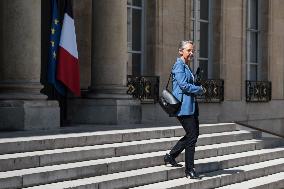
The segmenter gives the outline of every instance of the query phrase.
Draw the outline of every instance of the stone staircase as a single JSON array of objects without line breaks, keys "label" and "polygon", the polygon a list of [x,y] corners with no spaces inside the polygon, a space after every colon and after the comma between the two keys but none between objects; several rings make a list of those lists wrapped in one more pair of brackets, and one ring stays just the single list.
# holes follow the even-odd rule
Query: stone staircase
[{"label": "stone staircase", "polygon": [[[201,174],[202,180],[195,180],[184,177],[184,167],[164,166],[163,157],[184,133],[182,127],[178,126],[102,131],[93,131],[43,134],[35,136],[0,135],[0,189],[11,189],[15,188],[36,189],[101,189],[124,188],[158,189],[167,188],[189,189],[210,188],[231,189],[236,188],[240,189],[249,188],[284,188],[284,144],[282,139],[262,136],[261,132],[242,130],[235,123],[224,123],[220,124],[200,124],[200,134],[197,145],[195,157],[196,170]],[[184,154],[177,160],[183,164],[184,160]]]}]

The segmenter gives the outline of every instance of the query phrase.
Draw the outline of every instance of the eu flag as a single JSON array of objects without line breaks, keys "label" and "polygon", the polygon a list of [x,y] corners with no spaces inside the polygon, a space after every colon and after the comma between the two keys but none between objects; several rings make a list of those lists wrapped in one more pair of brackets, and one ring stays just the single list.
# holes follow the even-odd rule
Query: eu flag
[{"label": "eu flag", "polygon": [[57,62],[59,42],[60,40],[61,28],[57,4],[57,0],[51,0],[51,16],[52,20],[51,25],[50,35],[49,54],[48,73],[48,82],[53,85],[56,90],[62,95],[65,95],[66,91],[64,86],[56,79],[57,71],[57,66],[58,60]]}]

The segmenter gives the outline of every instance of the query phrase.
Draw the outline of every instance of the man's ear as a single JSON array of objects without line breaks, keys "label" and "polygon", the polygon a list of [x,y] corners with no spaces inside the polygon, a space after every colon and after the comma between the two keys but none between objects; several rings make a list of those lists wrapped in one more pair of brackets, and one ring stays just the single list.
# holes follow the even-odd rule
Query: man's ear
[{"label": "man's ear", "polygon": [[180,49],[179,51],[179,55],[182,56],[183,54],[183,53]]}]

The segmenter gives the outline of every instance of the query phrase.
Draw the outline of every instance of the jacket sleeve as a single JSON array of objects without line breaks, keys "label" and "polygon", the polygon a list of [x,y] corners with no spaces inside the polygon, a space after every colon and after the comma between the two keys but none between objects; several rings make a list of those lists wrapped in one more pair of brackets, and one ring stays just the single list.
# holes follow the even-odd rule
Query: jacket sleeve
[{"label": "jacket sleeve", "polygon": [[192,93],[198,95],[198,94],[202,94],[203,92],[202,88],[199,86],[197,86],[188,82],[188,77],[185,72],[185,68],[183,64],[178,63],[176,64],[175,64],[172,70],[173,75],[177,82],[181,90],[185,93]]}]

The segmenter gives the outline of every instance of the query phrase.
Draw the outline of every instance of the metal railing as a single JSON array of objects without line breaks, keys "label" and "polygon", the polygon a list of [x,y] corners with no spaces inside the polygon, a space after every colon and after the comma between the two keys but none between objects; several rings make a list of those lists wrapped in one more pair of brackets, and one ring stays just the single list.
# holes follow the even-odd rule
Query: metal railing
[{"label": "metal railing", "polygon": [[159,76],[139,76],[127,75],[127,88],[128,86],[127,94],[131,95],[135,98],[140,99],[142,103],[155,103],[158,101],[159,95]]},{"label": "metal railing", "polygon": [[249,102],[267,102],[271,100],[271,82],[269,81],[252,81],[246,80],[246,101]]},{"label": "metal railing", "polygon": [[224,80],[220,79],[206,79],[208,80],[203,80],[199,81],[199,82],[205,90],[205,92],[203,95],[199,95],[196,97],[198,101],[198,102],[213,103],[219,103],[223,101],[224,101]]},{"label": "metal railing", "polygon": [[[158,102],[159,94],[159,76],[138,76],[128,75],[127,78],[127,88],[128,86],[127,94],[131,95],[135,98],[140,99],[142,103],[154,103]],[[223,101],[224,101],[224,81],[220,79],[208,79],[206,80],[199,81],[199,82],[203,87],[205,89],[205,93],[196,97],[198,101],[198,102],[211,103],[219,103]]]}]

